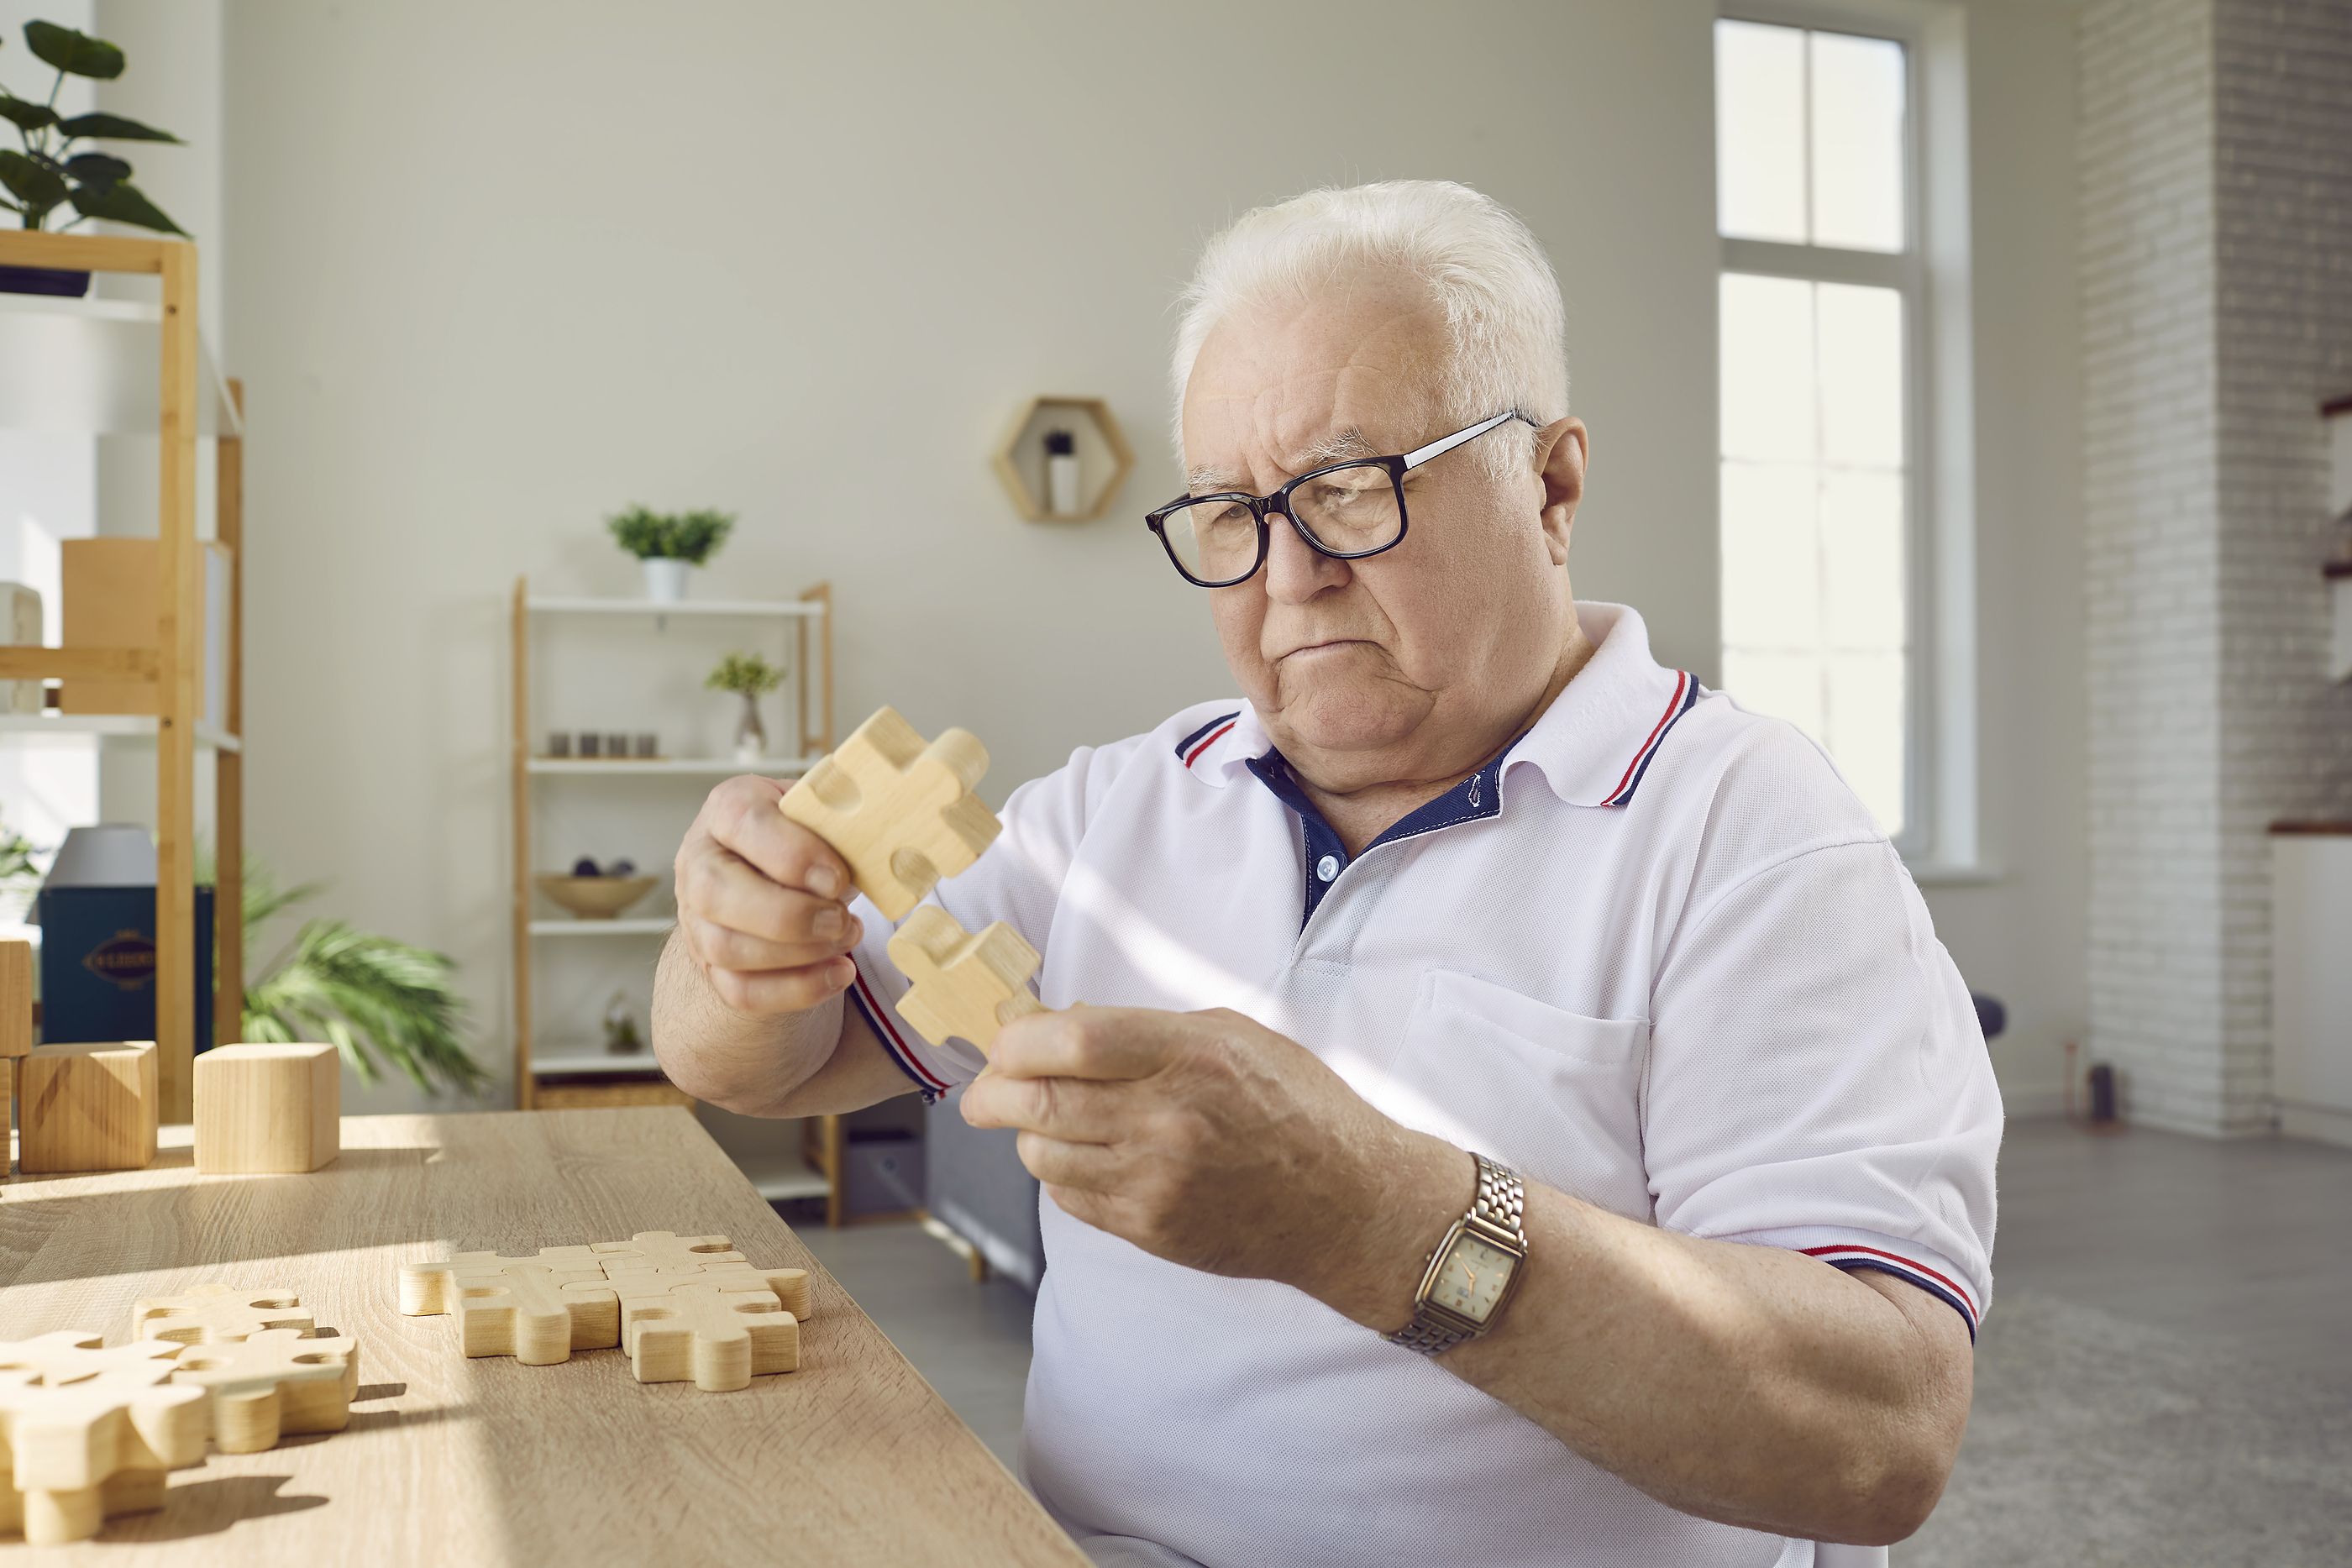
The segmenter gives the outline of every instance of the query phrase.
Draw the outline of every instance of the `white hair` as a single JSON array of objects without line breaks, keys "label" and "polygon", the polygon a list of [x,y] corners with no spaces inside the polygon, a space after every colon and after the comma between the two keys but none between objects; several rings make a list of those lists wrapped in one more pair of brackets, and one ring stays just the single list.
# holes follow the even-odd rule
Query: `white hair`
[{"label": "white hair", "polygon": [[[1218,323],[1234,310],[1268,301],[1301,299],[1339,277],[1370,266],[1401,268],[1427,285],[1453,338],[1444,402],[1461,425],[1511,408],[1541,426],[1569,412],[1564,305],[1556,272],[1527,224],[1497,202],[1458,182],[1389,181],[1342,188],[1321,188],[1246,213],[1211,240],[1178,303],[1181,312],[1171,365],[1176,456],[1183,462],[1181,403],[1201,346]],[[1491,473],[1500,476],[1527,460],[1533,432],[1515,421],[1474,444]],[[1449,432],[1416,433],[1427,440]]]}]

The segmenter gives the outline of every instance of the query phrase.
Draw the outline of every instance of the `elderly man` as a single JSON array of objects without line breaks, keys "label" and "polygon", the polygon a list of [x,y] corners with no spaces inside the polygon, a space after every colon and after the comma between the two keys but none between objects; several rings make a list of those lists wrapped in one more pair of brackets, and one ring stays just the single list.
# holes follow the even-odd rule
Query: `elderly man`
[{"label": "elderly man", "polygon": [[1042,1182],[1045,1255],[1022,1458],[1024,1480],[1100,1564],[1786,1564],[1869,1561],[1927,1518],[1952,1466],[1970,1401],[1971,1338],[1989,1293],[2000,1105],[1969,998],[1901,862],[1825,757],[1801,735],[1655,662],[1633,609],[1573,601],[1566,570],[1589,437],[1570,414],[1558,280],[1520,221],[1464,186],[1403,182],[1313,193],[1245,216],[1211,245],[1186,299],[1174,371],[1188,493],[1148,518],[1170,561],[1203,596],[1242,699],[1202,703],[1014,791],[998,843],[934,896],[969,929],[1004,919],[1041,951],[1044,1012],[1004,1028],[992,1053],[929,1046],[897,1017],[886,921],[851,895],[841,860],[775,810],[782,785],[740,778],[714,790],[677,857],[680,922],[659,971],[654,1041],[677,1084],[755,1115],[828,1113],[961,1084],[968,1121],[1019,1129],[1018,1154]]}]

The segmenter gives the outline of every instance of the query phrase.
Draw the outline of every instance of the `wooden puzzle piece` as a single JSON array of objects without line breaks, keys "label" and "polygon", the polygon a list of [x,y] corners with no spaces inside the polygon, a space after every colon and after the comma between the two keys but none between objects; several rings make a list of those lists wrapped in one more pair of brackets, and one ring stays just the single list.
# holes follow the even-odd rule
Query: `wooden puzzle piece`
[{"label": "wooden puzzle piece", "polygon": [[1044,1009],[1027,987],[1041,960],[1035,949],[1011,926],[997,921],[975,936],[968,933],[938,905],[925,905],[908,917],[887,943],[890,959],[914,985],[896,1004],[899,1015],[934,1045],[960,1036],[987,1054],[1002,1024]]},{"label": "wooden puzzle piece", "polygon": [[32,1545],[58,1544],[94,1535],[109,1514],[161,1505],[163,1470],[197,1464],[204,1458],[210,1400],[204,1388],[144,1384],[120,1375],[100,1375],[61,1386],[47,1385],[21,1369],[0,1380],[0,1460],[7,1465],[8,1484],[0,1511],[0,1523],[12,1522]]},{"label": "wooden puzzle piece", "polygon": [[902,919],[940,879],[967,869],[1000,831],[1000,823],[971,790],[987,771],[987,752],[977,737],[960,728],[950,728],[928,744],[895,710],[885,706],[856,728],[833,755],[821,761],[781,799],[782,814],[822,837],[846,862],[856,886],[893,922]]},{"label": "wooden puzzle piece", "polygon": [[293,1328],[257,1332],[244,1341],[188,1348],[172,1372],[171,1382],[207,1389],[212,1396],[212,1435],[219,1451],[236,1455],[274,1448],[282,1435],[341,1431],[347,1426],[358,1376],[359,1347],[351,1338],[307,1337]]},{"label": "wooden puzzle piece", "polygon": [[709,1283],[725,1291],[768,1291],[777,1296],[783,1308],[798,1321],[806,1321],[810,1314],[810,1289],[807,1270],[797,1269],[765,1269],[745,1263],[722,1262],[657,1269],[642,1268],[616,1262],[606,1265],[606,1272],[625,1302],[627,1297],[685,1283]]},{"label": "wooden puzzle piece", "polygon": [[798,1364],[798,1323],[772,1291],[726,1291],[708,1281],[669,1284],[668,1289],[625,1295],[622,1305],[633,1370],[640,1383],[691,1381],[702,1391],[730,1391],[747,1387],[751,1377],[796,1370]]},{"label": "wooden puzzle piece", "polygon": [[20,1372],[26,1375],[16,1382],[34,1380],[55,1387],[103,1375],[128,1383],[155,1385],[166,1382],[183,1348],[179,1343],[152,1340],[112,1348],[103,1348],[101,1335],[89,1331],[58,1330],[19,1342],[0,1343],[0,1372]]},{"label": "wooden puzzle piece", "polygon": [[398,1310],[404,1315],[432,1315],[449,1312],[455,1295],[452,1281],[461,1274],[498,1273],[514,1263],[533,1263],[560,1272],[600,1269],[602,1260],[588,1243],[539,1249],[535,1253],[509,1255],[488,1250],[462,1251],[448,1259],[400,1265]]},{"label": "wooden puzzle piece", "polygon": [[464,1274],[455,1281],[452,1311],[457,1318],[462,1352],[468,1357],[511,1355],[526,1364],[551,1364],[567,1361],[574,1349],[611,1348],[621,1343],[618,1299],[601,1270],[554,1270],[538,1263],[514,1262],[497,1271]]},{"label": "wooden puzzle piece", "polygon": [[679,1236],[669,1230],[641,1231],[624,1242],[600,1242],[590,1244],[594,1263],[609,1273],[622,1267],[635,1271],[649,1269],[697,1268],[709,1264],[743,1262],[744,1256],[725,1235]]},{"label": "wooden puzzle piece", "polygon": [[291,1328],[309,1333],[315,1328],[314,1317],[292,1291],[278,1286],[242,1290],[220,1283],[202,1283],[179,1295],[142,1298],[133,1308],[131,1333],[134,1339],[172,1341],[185,1344],[206,1344],[237,1341],[267,1329]]}]

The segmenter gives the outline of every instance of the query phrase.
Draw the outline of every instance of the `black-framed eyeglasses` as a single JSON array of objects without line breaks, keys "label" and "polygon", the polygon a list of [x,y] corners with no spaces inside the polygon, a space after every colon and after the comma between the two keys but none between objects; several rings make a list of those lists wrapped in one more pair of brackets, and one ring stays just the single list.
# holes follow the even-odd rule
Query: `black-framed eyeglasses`
[{"label": "black-framed eyeglasses", "polygon": [[1270,515],[1281,514],[1310,549],[1333,559],[1352,560],[1383,553],[1403,540],[1408,525],[1402,475],[1514,419],[1537,423],[1515,410],[1495,415],[1402,455],[1348,460],[1308,471],[1265,497],[1236,492],[1182,497],[1146,515],[1146,523],[1161,543],[1174,567],[1187,581],[1203,588],[1231,587],[1250,580],[1265,561],[1270,546]]}]

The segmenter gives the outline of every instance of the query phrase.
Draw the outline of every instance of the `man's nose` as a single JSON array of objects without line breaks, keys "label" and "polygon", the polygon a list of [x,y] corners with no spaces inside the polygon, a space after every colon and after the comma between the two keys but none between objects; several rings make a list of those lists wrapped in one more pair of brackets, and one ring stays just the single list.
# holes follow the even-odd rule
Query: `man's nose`
[{"label": "man's nose", "polygon": [[1349,565],[1315,550],[1302,538],[1288,517],[1269,513],[1269,543],[1265,570],[1268,597],[1283,603],[1302,603],[1324,590],[1343,583],[1349,575]]}]

